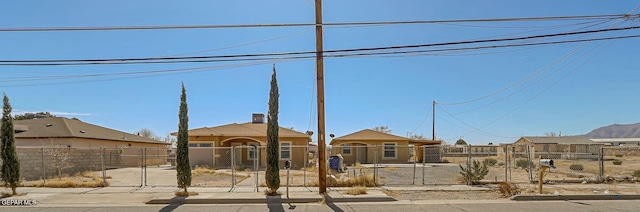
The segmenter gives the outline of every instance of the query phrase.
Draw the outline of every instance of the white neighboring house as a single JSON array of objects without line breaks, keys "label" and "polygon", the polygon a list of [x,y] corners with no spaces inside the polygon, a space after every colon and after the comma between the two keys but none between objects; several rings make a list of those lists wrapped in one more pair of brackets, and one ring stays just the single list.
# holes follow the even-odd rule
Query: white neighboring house
[{"label": "white neighboring house", "polygon": [[640,146],[640,138],[596,138],[592,139],[589,139],[597,143],[602,143],[607,146]]}]

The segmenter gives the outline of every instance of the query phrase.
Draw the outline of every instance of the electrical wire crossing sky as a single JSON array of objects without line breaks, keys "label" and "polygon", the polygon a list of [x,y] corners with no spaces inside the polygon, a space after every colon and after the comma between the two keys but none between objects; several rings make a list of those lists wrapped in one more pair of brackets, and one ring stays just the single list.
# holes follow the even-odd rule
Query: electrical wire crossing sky
[{"label": "electrical wire crossing sky", "polygon": [[[637,81],[640,77],[634,55],[640,33],[639,1],[627,1],[614,4],[598,1],[583,1],[578,8],[573,2],[540,1],[526,2],[499,1],[479,2],[410,0],[399,2],[354,0],[356,1],[323,1],[324,33],[326,132],[337,136],[385,125],[396,135],[421,135],[431,138],[432,101],[436,101],[436,138],[452,144],[461,136],[470,144],[510,143],[522,136],[541,136],[551,132],[578,136],[602,125],[640,123],[640,118],[635,112],[640,100],[634,97],[638,92]],[[71,1],[35,3],[14,2],[3,5],[0,21],[0,87],[11,99],[14,113],[47,112],[127,132],[149,129],[161,138],[177,129],[180,86],[184,81],[189,97],[189,125],[193,128],[248,122],[252,113],[266,113],[271,70],[275,63],[280,91],[279,125],[303,132],[316,130],[314,5],[308,1],[240,1],[224,2],[198,1],[180,3],[167,1],[87,2]]]}]

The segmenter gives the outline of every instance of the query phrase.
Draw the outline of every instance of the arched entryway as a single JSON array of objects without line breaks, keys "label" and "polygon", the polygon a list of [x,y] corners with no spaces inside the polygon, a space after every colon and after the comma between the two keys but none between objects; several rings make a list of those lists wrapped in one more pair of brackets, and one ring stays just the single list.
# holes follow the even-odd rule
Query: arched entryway
[{"label": "arched entryway", "polygon": [[264,147],[266,143],[257,139],[249,137],[233,137],[221,141],[221,146],[229,146],[233,152],[232,156],[233,158],[233,164],[229,163],[235,167],[241,169],[249,168],[253,168],[257,159],[260,163],[259,166],[263,166],[266,156],[266,152]]}]

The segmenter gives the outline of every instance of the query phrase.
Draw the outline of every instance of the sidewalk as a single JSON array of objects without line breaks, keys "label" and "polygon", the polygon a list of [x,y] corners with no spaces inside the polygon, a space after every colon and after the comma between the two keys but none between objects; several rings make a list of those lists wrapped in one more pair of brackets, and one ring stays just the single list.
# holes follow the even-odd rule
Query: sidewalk
[{"label": "sidewalk", "polygon": [[[177,197],[173,194],[181,189],[169,187],[115,187],[93,188],[47,188],[19,187],[17,193],[26,193],[26,195],[10,197],[5,199],[35,200],[40,205],[50,206],[63,205],[128,205],[161,204],[262,204],[270,202],[295,203],[320,203],[323,199],[316,188],[294,187],[290,188],[289,193],[289,198],[287,198],[286,188],[279,188],[281,196],[267,198],[263,192],[263,187],[259,192],[255,192],[254,188],[237,188],[230,192],[228,188],[190,187],[189,191],[198,192],[198,195],[187,197]],[[367,194],[359,195],[349,195],[339,192],[349,188],[335,188],[328,191],[328,200],[334,202],[372,202],[397,201],[388,196],[379,188],[367,188]],[[10,191],[4,187],[3,192]]]},{"label": "sidewalk", "polygon": [[[181,189],[173,187],[115,187],[93,188],[51,188],[19,187],[17,192],[27,195],[6,198],[6,199],[35,200],[39,205],[50,206],[73,206],[100,205],[111,206],[115,205],[124,206],[130,206],[150,204],[254,204],[277,203],[319,203],[324,201],[322,196],[318,194],[318,188],[312,187],[290,187],[288,199],[285,186],[278,189],[282,196],[268,197],[263,194],[265,187],[260,187],[257,193],[254,187],[237,187],[230,192],[230,187],[190,187],[189,190],[200,194],[188,197],[177,197],[173,194]],[[384,191],[422,191],[426,192],[433,191],[487,191],[496,190],[496,185],[475,186],[457,185],[429,185],[425,186],[384,186],[377,188],[367,188],[367,194],[359,195],[348,195],[341,192],[350,188],[328,188],[327,202],[388,202],[392,204],[404,202],[388,196]],[[640,195],[609,195],[599,194],[583,195],[579,194],[567,195],[550,195],[523,195],[515,196],[510,200],[523,201],[550,200],[605,200],[628,199],[640,199]],[[606,184],[564,184],[562,185],[544,185],[544,189],[563,188],[604,190],[613,186]],[[640,192],[640,184],[620,184],[615,186],[621,188],[636,189]],[[8,188],[2,188],[2,192],[9,192]]]}]

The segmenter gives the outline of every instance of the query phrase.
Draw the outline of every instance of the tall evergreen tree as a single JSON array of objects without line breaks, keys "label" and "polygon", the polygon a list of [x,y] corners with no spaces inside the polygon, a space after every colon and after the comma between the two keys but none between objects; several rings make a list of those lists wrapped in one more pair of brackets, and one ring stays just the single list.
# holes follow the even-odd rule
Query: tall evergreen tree
[{"label": "tall evergreen tree", "polygon": [[271,81],[270,95],[268,105],[269,107],[267,125],[267,157],[266,155],[267,164],[265,178],[266,183],[269,189],[268,194],[275,195],[280,185],[279,170],[279,137],[278,133],[279,129],[278,120],[278,99],[279,97],[275,66],[274,64],[273,71]]},{"label": "tall evergreen tree", "polygon": [[16,151],[15,143],[14,128],[11,115],[12,108],[9,102],[9,97],[4,93],[3,104],[3,113],[1,121],[2,125],[0,131],[1,135],[0,156],[2,160],[2,168],[1,166],[2,179],[5,184],[5,186],[10,187],[12,191],[12,195],[17,195],[16,188],[19,184],[20,178],[20,169],[19,162]]},{"label": "tall evergreen tree", "polygon": [[183,82],[182,87],[182,91],[180,99],[179,119],[176,154],[177,170],[177,181],[178,187],[184,189],[185,193],[188,193],[187,189],[191,183],[191,169],[189,160],[188,137],[188,108],[187,104],[186,91]]}]

